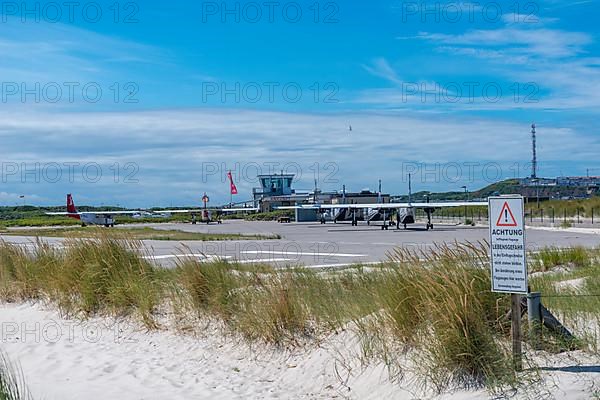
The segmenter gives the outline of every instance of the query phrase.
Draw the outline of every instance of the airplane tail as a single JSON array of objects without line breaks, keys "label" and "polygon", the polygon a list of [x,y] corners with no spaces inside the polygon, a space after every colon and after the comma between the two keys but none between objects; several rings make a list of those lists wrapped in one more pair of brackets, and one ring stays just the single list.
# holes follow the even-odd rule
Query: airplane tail
[{"label": "airplane tail", "polygon": [[76,214],[77,212],[73,199],[71,194],[67,194],[67,212],[70,213]]}]

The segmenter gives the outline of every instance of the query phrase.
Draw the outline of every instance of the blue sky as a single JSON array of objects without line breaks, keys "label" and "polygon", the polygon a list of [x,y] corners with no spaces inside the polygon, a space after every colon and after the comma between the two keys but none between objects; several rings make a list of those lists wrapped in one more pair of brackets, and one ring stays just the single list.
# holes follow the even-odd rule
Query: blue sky
[{"label": "blue sky", "polygon": [[445,2],[381,1],[370,4],[363,2],[193,2],[82,2],[72,9],[60,2],[3,3],[0,34],[2,89],[0,129],[4,149],[1,173],[0,205],[26,202],[32,204],[61,204],[66,192],[74,192],[79,203],[136,206],[196,204],[205,191],[217,202],[229,201],[225,172],[231,168],[240,190],[239,201],[248,199],[257,173],[284,170],[299,173],[298,189],[311,189],[315,180],[325,190],[375,188],[381,178],[386,191],[406,193],[408,171],[413,173],[415,190],[459,190],[462,185],[475,189],[499,178],[529,175],[531,122],[537,123],[541,176],[599,174],[600,137],[597,120],[600,103],[600,61],[595,17],[600,11],[599,1]]}]

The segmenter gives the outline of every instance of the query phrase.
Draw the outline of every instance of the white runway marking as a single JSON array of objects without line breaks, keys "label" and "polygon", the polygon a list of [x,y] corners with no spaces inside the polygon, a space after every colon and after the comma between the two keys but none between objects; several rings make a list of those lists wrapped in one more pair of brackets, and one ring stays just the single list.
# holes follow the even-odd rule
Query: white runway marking
[{"label": "white runway marking", "polygon": [[226,259],[231,258],[231,256],[227,256],[207,255],[199,253],[189,253],[187,254],[182,254],[160,255],[151,255],[143,256],[144,259],[152,259],[156,260],[176,258],[184,258],[188,257],[195,258],[201,258],[207,260],[211,260]]},{"label": "white runway marking", "polygon": [[237,263],[244,264],[259,263],[280,262],[290,262],[290,261],[294,262],[298,262],[298,260],[289,259],[285,258],[269,258],[267,259],[261,259],[237,260],[231,261]]},{"label": "white runway marking", "polygon": [[288,251],[284,251],[262,250],[252,250],[242,251],[239,253],[248,254],[273,254],[284,255],[297,254],[303,256],[311,256],[339,257],[366,257],[369,255],[362,254],[358,254],[336,253],[324,251],[320,253],[308,252],[304,252],[302,251],[296,252],[291,249]]},{"label": "white runway marking", "polygon": [[150,256],[143,256],[143,258],[153,260],[160,260],[178,258],[200,258],[200,262],[208,262],[221,260],[225,260],[236,263],[243,264],[261,263],[276,262],[288,262],[292,261],[297,262],[298,260],[291,259],[285,258],[271,258],[251,259],[239,260],[235,259],[231,256],[205,255],[200,253],[191,253],[187,254],[179,254]]},{"label": "white runway marking", "polygon": [[327,264],[309,265],[305,268],[316,269],[339,268],[343,268],[352,266],[363,265],[377,265],[383,263],[379,261],[375,261],[377,262],[367,262],[349,263]]}]

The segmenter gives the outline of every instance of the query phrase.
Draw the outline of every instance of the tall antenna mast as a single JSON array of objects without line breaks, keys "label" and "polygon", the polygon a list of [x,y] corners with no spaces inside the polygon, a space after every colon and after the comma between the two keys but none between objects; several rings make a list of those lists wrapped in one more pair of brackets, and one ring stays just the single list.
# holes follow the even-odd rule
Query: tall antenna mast
[{"label": "tall antenna mast", "polygon": [[531,127],[532,128],[531,132],[532,138],[532,171],[531,178],[536,180],[537,176],[537,164],[536,143],[536,126],[534,122]]}]

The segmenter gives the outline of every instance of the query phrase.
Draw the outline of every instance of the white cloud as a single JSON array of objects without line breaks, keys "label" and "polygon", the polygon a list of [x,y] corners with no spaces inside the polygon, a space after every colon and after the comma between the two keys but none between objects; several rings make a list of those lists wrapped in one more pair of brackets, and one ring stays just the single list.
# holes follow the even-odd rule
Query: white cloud
[{"label": "white cloud", "polygon": [[575,56],[582,53],[585,46],[592,42],[591,36],[584,33],[542,28],[538,29],[528,29],[513,27],[505,27],[500,29],[478,30],[473,30],[460,34],[448,34],[421,32],[418,37],[422,39],[445,45],[458,45],[475,46],[481,48],[495,47],[505,51],[506,55],[515,54],[527,55],[531,57],[556,58]]},{"label": "white cloud", "polygon": [[[231,168],[239,175],[238,162],[250,175],[257,171],[251,165],[259,165],[263,172],[268,172],[267,163],[279,163],[273,170],[295,163],[302,168],[303,176],[297,188],[312,189],[316,165],[321,181],[332,172],[330,162],[338,168],[332,182],[320,184],[326,189],[339,189],[344,182],[353,190],[375,185],[378,178],[383,179],[389,191],[406,192],[403,163],[425,163],[435,169],[435,163],[456,163],[475,162],[481,165],[495,161],[504,167],[504,176],[512,176],[508,166],[529,159],[528,125],[490,120],[454,118],[443,115],[424,115],[364,112],[329,115],[272,112],[190,109],[191,110],[115,113],[38,113],[0,115],[0,137],[6,148],[14,149],[2,162],[33,163],[95,162],[101,164],[106,178],[94,184],[77,179],[72,183],[62,181],[55,184],[26,182],[22,185],[11,178],[5,185],[10,192],[28,192],[61,204],[65,192],[73,192],[99,203],[117,203],[137,206],[193,204],[204,191],[210,193],[215,202],[229,200],[224,174]],[[565,161],[593,158],[600,150],[598,141],[567,128],[540,126],[540,158]],[[138,165],[137,184],[114,183],[109,168],[116,161],[122,166],[129,161]],[[420,184],[417,177],[416,188],[442,189],[453,188],[457,184],[441,178],[438,183]],[[238,178],[242,201],[249,197],[255,182]],[[472,186],[485,185],[481,171],[471,178],[463,170],[462,181]],[[220,176],[202,176],[207,164],[223,166]]]},{"label": "white cloud", "polygon": [[[438,101],[429,94],[424,102],[422,89],[416,95],[410,96],[405,86],[396,80],[393,88],[364,90],[357,98],[356,102],[392,108],[397,107],[443,111],[477,111],[530,109],[534,111],[575,110],[594,113],[600,105],[600,72],[598,58],[589,55],[587,47],[594,42],[590,34],[549,28],[554,18],[541,18],[538,23],[525,23],[526,18],[519,14],[505,15],[504,22],[519,21],[496,29],[471,30],[456,34],[421,32],[416,36],[398,38],[405,40],[417,40],[432,44],[432,50],[443,54],[452,62],[461,61],[462,70],[456,79],[445,77],[445,81],[431,84],[427,83],[428,76],[419,76],[418,83],[429,89],[440,86],[442,98],[446,93],[451,95]],[[487,96],[482,90],[473,97],[464,93],[455,101],[450,90],[455,84],[462,85],[477,80],[480,90],[487,84],[498,84],[502,89],[502,94],[498,101],[492,101],[494,96]],[[394,71],[384,70],[387,76],[394,76]],[[478,76],[472,80],[468,75]]]},{"label": "white cloud", "polygon": [[385,58],[377,58],[372,61],[371,65],[363,65],[363,68],[371,74],[375,76],[380,77],[392,83],[399,84],[402,82],[395,71]]}]

